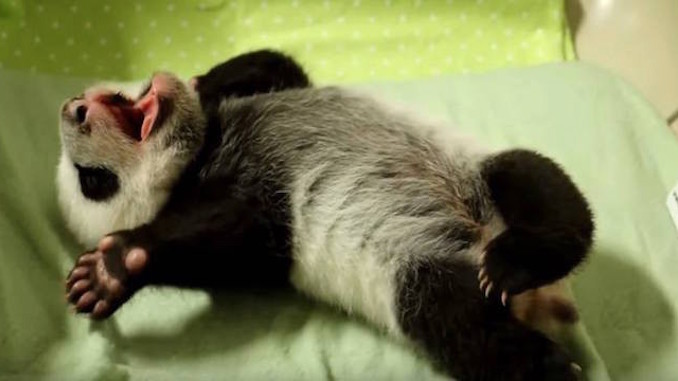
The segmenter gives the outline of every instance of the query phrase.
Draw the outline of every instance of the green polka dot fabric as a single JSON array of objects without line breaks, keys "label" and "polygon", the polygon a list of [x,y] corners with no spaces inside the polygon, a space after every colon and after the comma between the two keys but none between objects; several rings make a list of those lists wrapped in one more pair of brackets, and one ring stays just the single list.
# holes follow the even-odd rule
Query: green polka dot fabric
[{"label": "green polka dot fabric", "polygon": [[187,76],[202,72],[224,59],[242,52],[265,47],[281,49],[292,54],[302,62],[318,82],[333,82],[417,78],[444,73],[476,72],[500,67],[529,65],[567,59],[573,56],[561,0],[264,0],[153,1],[117,0],[82,1],[64,0],[37,1],[0,0],[0,67],[72,76],[120,79],[133,79],[143,77],[158,69],[171,70]]}]

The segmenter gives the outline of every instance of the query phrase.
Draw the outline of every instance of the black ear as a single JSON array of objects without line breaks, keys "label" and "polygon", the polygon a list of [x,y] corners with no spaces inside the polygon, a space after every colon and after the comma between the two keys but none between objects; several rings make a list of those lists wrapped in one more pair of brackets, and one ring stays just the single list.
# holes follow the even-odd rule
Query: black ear
[{"label": "black ear", "polygon": [[203,109],[218,105],[222,99],[232,97],[242,97],[297,88],[303,88],[311,86],[311,82],[301,66],[292,58],[280,52],[269,50],[260,50],[237,56],[214,67],[206,74],[196,77],[194,81],[195,90],[198,92]]},{"label": "black ear", "polygon": [[76,164],[75,166],[78,172],[81,191],[86,198],[95,201],[104,201],[114,196],[119,190],[120,186],[118,176],[108,169],[99,167],[84,167]]}]

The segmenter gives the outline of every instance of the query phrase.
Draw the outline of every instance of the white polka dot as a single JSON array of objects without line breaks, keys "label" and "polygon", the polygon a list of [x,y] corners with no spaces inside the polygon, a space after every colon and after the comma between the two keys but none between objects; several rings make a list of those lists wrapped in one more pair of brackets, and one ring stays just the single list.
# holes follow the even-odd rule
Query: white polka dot
[{"label": "white polka dot", "polygon": [[189,25],[188,21],[184,19],[180,21],[180,26],[183,28],[187,28]]},{"label": "white polka dot", "polygon": [[7,39],[8,35],[4,30],[1,34],[0,32],[0,38],[4,39],[3,40]]},{"label": "white polka dot", "polygon": [[354,0],[353,2],[353,6],[356,7],[360,7],[361,5],[361,0]]},{"label": "white polka dot", "polygon": [[37,34],[34,38],[34,42],[35,44],[39,44],[41,41],[41,40],[40,36],[37,36]]},{"label": "white polka dot", "polygon": [[84,61],[88,61],[90,57],[88,53],[84,53],[82,54],[81,55],[81,59]]},{"label": "white polka dot", "polygon": [[199,5],[198,3],[198,10],[203,11],[205,11],[208,7],[208,5],[204,3],[200,3]]},{"label": "white polka dot", "polygon": [[25,29],[26,25],[26,23],[23,19],[19,24],[20,29]]},{"label": "white polka dot", "polygon": [[445,63],[449,65],[450,64],[451,64],[453,60],[451,56],[447,56],[445,59]]},{"label": "white polka dot", "polygon": [[122,53],[118,52],[114,55],[114,57],[116,60],[120,60],[122,57]]},{"label": "white polka dot", "polygon": [[168,70],[170,66],[169,62],[165,61],[164,60],[161,64],[161,68],[164,70]]},{"label": "white polka dot", "polygon": [[368,19],[370,23],[374,24],[376,22],[376,18],[374,16],[370,16]]},{"label": "white polka dot", "polygon": [[308,53],[309,52],[313,50],[313,45],[309,42],[308,41],[305,45],[305,49]]},{"label": "white polka dot", "polygon": [[92,25],[90,21],[86,21],[88,22],[85,22],[84,27],[87,29],[91,29]]},{"label": "white polka dot", "polygon": [[322,67],[326,67],[328,65],[328,61],[326,59],[322,59],[320,60],[320,64]]},{"label": "white polka dot", "polygon": [[14,52],[14,55],[18,57],[22,56],[22,51],[18,49],[17,48]]},{"label": "white polka dot", "polygon": [[422,3],[422,0],[415,0],[414,5],[417,8],[421,7]]},{"label": "white polka dot", "polygon": [[386,7],[390,7],[392,4],[392,0],[384,0],[384,4]]},{"label": "white polka dot", "polygon": [[399,19],[400,23],[406,23],[408,20],[407,15],[405,14],[400,14]]},{"label": "white polka dot", "polygon": [[536,30],[536,34],[539,36],[543,35],[544,31],[543,28],[539,28]]},{"label": "white polka dot", "polygon": [[342,24],[344,24],[346,20],[344,16],[341,16],[337,18],[337,23]]},{"label": "white polka dot", "polygon": [[120,20],[117,24],[118,29],[123,29],[125,27],[125,23],[121,21]]},{"label": "white polka dot", "polygon": [[100,45],[104,46],[107,45],[107,41],[108,42],[106,38],[101,38],[99,41]]},{"label": "white polka dot", "polygon": [[465,12],[461,12],[463,13],[460,13],[459,17],[462,22],[466,22],[468,18],[468,16]]},{"label": "white polka dot", "polygon": [[75,40],[72,38],[68,38],[67,41],[67,45],[72,46],[75,44]]},{"label": "white polka dot", "polygon": [[172,38],[170,36],[166,36],[168,37],[165,37],[164,41],[166,45],[170,45],[172,42]]},{"label": "white polka dot", "polygon": [[54,21],[51,26],[53,30],[54,29],[59,29],[60,27],[60,25],[58,21]]},{"label": "white polka dot", "polygon": [[175,5],[173,3],[169,3],[166,8],[168,12],[173,12],[175,8]]},{"label": "white polka dot", "polygon": [[490,46],[493,51],[494,51],[498,50],[498,46],[497,43],[492,43],[491,46]]},{"label": "white polka dot", "polygon": [[479,28],[475,30],[475,36],[478,37],[482,37],[484,34],[484,30]]},{"label": "white polka dot", "polygon": [[416,57],[415,60],[415,64],[416,66],[420,66],[422,62],[422,59],[420,57]]},{"label": "white polka dot", "polygon": [[362,34],[361,31],[357,30],[354,30],[352,33],[352,38],[358,40],[362,38]]},{"label": "white polka dot", "polygon": [[332,5],[331,1],[329,0],[324,0],[323,5],[325,9],[329,9]]},{"label": "white polka dot", "polygon": [[338,70],[336,74],[338,78],[343,78],[345,74],[345,72],[340,70],[339,72]]},{"label": "white polka dot", "polygon": [[434,51],[436,46],[435,47],[435,43],[431,42],[432,43],[429,43],[427,47],[428,51]]},{"label": "white polka dot", "polygon": [[294,30],[291,35],[292,39],[298,39],[299,35],[299,32],[296,30]]},{"label": "white polka dot", "polygon": [[275,24],[281,24],[285,21],[284,20],[281,16],[275,16],[273,21],[274,21]]},{"label": "white polka dot", "polygon": [[193,67],[194,67],[195,70],[199,70],[200,69],[200,65],[197,63],[195,63]]},{"label": "white polka dot", "polygon": [[308,25],[313,24],[315,20],[314,19],[312,16],[308,15],[306,17],[306,22]]},{"label": "white polka dot", "polygon": [[324,39],[328,38],[328,31],[326,30],[322,30],[321,35],[322,38]]},{"label": "white polka dot", "polygon": [[262,1],[260,5],[262,9],[266,9],[268,6],[268,5],[267,1]]},{"label": "white polka dot", "polygon": [[229,3],[229,7],[232,8],[237,8],[238,4],[237,5],[237,0],[231,0]]},{"label": "white polka dot", "polygon": [[157,25],[157,21],[154,19],[149,22],[149,26],[152,28],[155,28]]},{"label": "white polka dot", "polygon": [[526,41],[522,41],[520,44],[520,45],[522,49],[526,49],[529,48],[529,43]]},{"label": "white polka dot", "polygon": [[475,60],[479,63],[484,63],[485,61],[485,57],[481,55],[477,56],[476,55]]},{"label": "white polka dot", "polygon": [[132,40],[132,42],[135,46],[136,45],[139,43],[139,39],[138,37],[134,37]]},{"label": "white polka dot", "polygon": [[483,0],[476,0],[476,3],[479,5],[483,3],[485,1]]},{"label": "white polka dot", "polygon": [[181,50],[180,52],[179,50],[179,57],[181,58],[185,58],[187,57],[187,53],[185,51]]},{"label": "white polka dot", "polygon": [[507,54],[506,57],[507,61],[512,62],[514,61],[514,55],[511,53]]},{"label": "white polka dot", "polygon": [[78,7],[75,5],[73,5],[69,8],[72,13],[76,13],[78,11]]},{"label": "white polka dot", "polygon": [[233,43],[235,42],[235,37],[231,35],[230,35],[227,40],[228,42],[232,44]]},{"label": "white polka dot", "polygon": [[202,43],[204,41],[204,37],[202,35],[198,35],[197,37],[196,35],[195,41],[198,43]]},{"label": "white polka dot", "polygon": [[386,67],[390,67],[391,63],[389,59],[388,58],[384,58],[383,60],[382,58],[382,65]]},{"label": "white polka dot", "polygon": [[371,77],[375,77],[376,75],[376,71],[373,69],[371,69],[369,73]]},{"label": "white polka dot", "polygon": [[513,29],[509,27],[509,28],[504,29],[503,34],[504,32],[504,35],[508,36],[512,36],[513,34]]},{"label": "white polka dot", "polygon": [[438,20],[438,19],[437,15],[436,15],[432,13],[430,14],[429,15],[429,21],[430,21],[434,22]]},{"label": "white polka dot", "polygon": [[135,11],[137,12],[141,12],[142,8],[141,4],[137,3],[136,5],[135,3]]},{"label": "white polka dot", "polygon": [[108,4],[103,7],[104,12],[110,12],[111,9],[110,4],[109,6]]},{"label": "white polka dot", "polygon": [[298,8],[299,6],[299,1],[297,0],[293,0],[291,4],[292,7],[294,8]]},{"label": "white polka dot", "polygon": [[66,66],[67,67],[63,67],[62,71],[67,74],[68,73],[70,73],[71,69],[70,67]]},{"label": "white polka dot", "polygon": [[251,26],[253,21],[251,17],[246,17],[248,18],[245,18],[244,22],[243,22],[245,26]]},{"label": "white polka dot", "polygon": [[54,53],[50,53],[48,56],[48,59],[51,61],[55,61],[56,59],[56,55]]},{"label": "white polka dot", "polygon": [[44,11],[44,6],[40,4],[39,3],[36,7],[36,10],[41,13]]},{"label": "white polka dot", "polygon": [[388,28],[387,28],[382,31],[383,36],[389,38],[391,34],[391,30]]},{"label": "white polka dot", "polygon": [[[34,65],[30,67],[30,72],[34,73],[37,72],[37,67]],[[0,63],[0,67],[2,66]]]},{"label": "white polka dot", "polygon": [[211,56],[215,58],[218,56],[218,52],[216,50],[212,50],[211,52]]},{"label": "white polka dot", "polygon": [[417,28],[416,30],[415,28],[414,34],[416,37],[420,37],[422,33],[421,30],[422,29]]},{"label": "white polka dot", "polygon": [[451,29],[449,27],[445,27],[443,31],[444,35],[447,37],[451,36]]},{"label": "white polka dot", "polygon": [[148,51],[146,55],[146,56],[150,59],[155,57],[155,55],[154,51]]},{"label": "white polka dot", "polygon": [[460,50],[464,51],[468,49],[468,44],[464,42],[462,42],[459,46]]},{"label": "white polka dot", "polygon": [[493,21],[497,20],[498,18],[498,13],[496,12],[492,12],[490,15],[490,19]]},{"label": "white polka dot", "polygon": [[405,45],[403,43],[399,43],[397,48],[399,52],[404,52],[405,50]]},{"label": "white polka dot", "polygon": [[269,39],[269,35],[267,33],[263,33],[260,35],[260,39],[266,41]]},{"label": "white polka dot", "polygon": [[369,52],[371,53],[375,53],[376,51],[376,46],[374,45],[370,45],[368,49]]}]

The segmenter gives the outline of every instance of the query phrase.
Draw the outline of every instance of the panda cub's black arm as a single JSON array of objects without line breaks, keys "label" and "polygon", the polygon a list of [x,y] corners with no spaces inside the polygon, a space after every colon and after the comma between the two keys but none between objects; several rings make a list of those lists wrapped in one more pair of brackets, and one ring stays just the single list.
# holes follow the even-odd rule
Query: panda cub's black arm
[{"label": "panda cub's black arm", "polygon": [[195,78],[194,86],[199,96],[201,104],[204,110],[215,110],[222,99],[232,97],[242,97],[265,93],[282,91],[289,89],[311,87],[311,81],[299,63],[292,58],[280,52],[269,50],[259,50],[234,57],[212,68],[206,73]]},{"label": "panda cub's black arm", "polygon": [[166,284],[191,287],[252,286],[264,286],[286,284],[291,259],[280,250],[286,245],[287,232],[284,227],[275,225],[267,210],[257,198],[243,193],[226,178],[208,180],[171,201],[163,211],[150,223],[131,230],[116,233],[127,248],[140,247],[147,252],[148,262],[140,280],[147,284]]}]

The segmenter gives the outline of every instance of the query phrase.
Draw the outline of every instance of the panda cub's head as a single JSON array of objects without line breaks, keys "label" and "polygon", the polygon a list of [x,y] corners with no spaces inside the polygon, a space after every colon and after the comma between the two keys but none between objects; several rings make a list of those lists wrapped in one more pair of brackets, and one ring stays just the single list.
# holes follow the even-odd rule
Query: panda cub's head
[{"label": "panda cub's head", "polygon": [[66,101],[61,108],[60,127],[62,149],[57,178],[60,204],[69,227],[84,244],[92,244],[111,231],[135,227],[152,219],[167,199],[172,187],[189,161],[193,158],[203,143],[206,123],[195,91],[170,73],[156,73],[138,96],[118,90],[100,86],[89,88],[82,94]]}]

